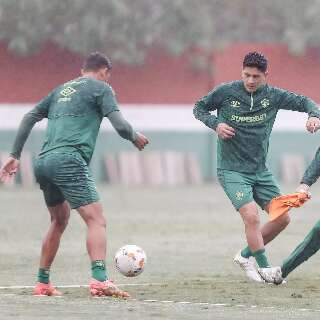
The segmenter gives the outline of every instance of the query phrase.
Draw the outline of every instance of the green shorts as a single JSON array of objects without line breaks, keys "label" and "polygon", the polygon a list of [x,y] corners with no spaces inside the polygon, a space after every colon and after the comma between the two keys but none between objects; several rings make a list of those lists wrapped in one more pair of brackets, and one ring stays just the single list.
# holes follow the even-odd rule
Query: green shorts
[{"label": "green shorts", "polygon": [[254,201],[263,209],[265,209],[266,205],[274,198],[282,194],[272,174],[268,170],[257,173],[244,173],[222,169],[218,169],[217,173],[219,181],[228,197],[231,201],[236,210],[238,210],[247,203]]},{"label": "green shorts", "polygon": [[67,153],[51,152],[36,159],[34,168],[36,179],[39,184],[44,194],[45,201],[48,207],[52,207],[62,203],[66,200],[69,202],[71,208],[73,209],[95,202],[99,200],[99,196],[97,192],[95,184],[86,163],[79,153]]}]

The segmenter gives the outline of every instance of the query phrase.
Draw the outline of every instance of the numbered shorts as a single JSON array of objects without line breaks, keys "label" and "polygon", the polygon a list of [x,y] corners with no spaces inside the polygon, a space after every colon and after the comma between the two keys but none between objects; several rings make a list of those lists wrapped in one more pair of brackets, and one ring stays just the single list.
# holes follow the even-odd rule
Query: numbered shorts
[{"label": "numbered shorts", "polygon": [[47,206],[52,207],[62,203],[67,200],[71,208],[73,209],[95,202],[99,200],[99,196],[97,192],[96,187],[88,167],[81,155],[77,153],[59,153],[57,152],[44,155],[36,159],[34,168],[36,179],[42,189]]},{"label": "numbered shorts", "polygon": [[248,202],[255,201],[263,210],[270,201],[270,200],[282,194],[272,174],[267,170],[257,173],[244,173],[233,171],[218,169],[217,173],[218,179],[226,194],[232,203],[236,210],[238,210]]}]

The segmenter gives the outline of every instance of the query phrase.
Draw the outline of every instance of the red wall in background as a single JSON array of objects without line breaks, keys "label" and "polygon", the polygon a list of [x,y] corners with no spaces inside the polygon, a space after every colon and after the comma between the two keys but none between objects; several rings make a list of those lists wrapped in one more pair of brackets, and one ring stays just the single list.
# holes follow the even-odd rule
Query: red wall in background
[{"label": "red wall in background", "polygon": [[268,80],[269,84],[309,96],[320,104],[320,51],[316,49],[308,49],[305,55],[301,57],[293,56],[289,53],[287,47],[282,45],[263,45],[245,44],[243,43],[234,45],[215,55],[215,83],[217,84],[221,82],[228,81],[238,78],[241,70],[242,59],[247,52],[252,51],[258,51],[263,52],[268,59],[269,63],[269,73]]},{"label": "red wall in background", "polygon": [[[149,55],[143,67],[129,67],[115,64],[111,80],[112,85],[117,93],[119,101],[123,103],[193,104],[195,100],[208,92],[209,88],[215,84],[227,81],[238,79],[240,74],[242,59],[246,52],[253,50],[262,51],[268,57],[270,66],[269,83],[278,86],[307,95],[320,102],[320,93],[318,82],[320,78],[320,54],[315,50],[310,48],[304,57],[295,57],[290,55],[285,46],[277,45],[236,44],[223,51],[215,53],[213,60],[215,73],[211,76],[209,73],[196,71],[189,62],[189,57],[187,53],[178,58],[169,56],[164,52],[153,50]],[[2,42],[0,46],[0,103],[32,103],[38,101],[57,85],[78,76],[82,63],[83,57],[74,54],[50,44],[46,44],[40,53],[26,58],[17,57],[7,52],[6,47]]]}]

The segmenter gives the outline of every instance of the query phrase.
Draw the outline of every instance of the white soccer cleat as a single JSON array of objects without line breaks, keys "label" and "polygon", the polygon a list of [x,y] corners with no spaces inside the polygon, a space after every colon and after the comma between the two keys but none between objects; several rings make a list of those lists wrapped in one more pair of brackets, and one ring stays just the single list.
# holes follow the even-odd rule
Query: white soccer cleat
[{"label": "white soccer cleat", "polygon": [[235,264],[239,265],[245,272],[247,277],[252,280],[258,282],[265,282],[265,281],[260,275],[256,267],[255,261],[253,257],[247,258],[241,256],[241,251],[239,251],[236,255],[233,260]]},{"label": "white soccer cleat", "polygon": [[266,268],[258,268],[258,271],[261,277],[268,283],[273,283],[278,285],[283,283],[283,281],[281,267],[270,267]]}]

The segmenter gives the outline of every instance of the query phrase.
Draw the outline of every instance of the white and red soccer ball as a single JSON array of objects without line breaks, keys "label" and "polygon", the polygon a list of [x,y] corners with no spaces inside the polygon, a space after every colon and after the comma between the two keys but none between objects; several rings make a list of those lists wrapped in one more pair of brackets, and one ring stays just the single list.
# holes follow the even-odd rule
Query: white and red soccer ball
[{"label": "white and red soccer ball", "polygon": [[143,249],[135,245],[125,245],[118,250],[115,255],[114,259],[117,270],[122,274],[127,277],[134,277],[142,273],[144,269],[147,259],[146,255]]}]

